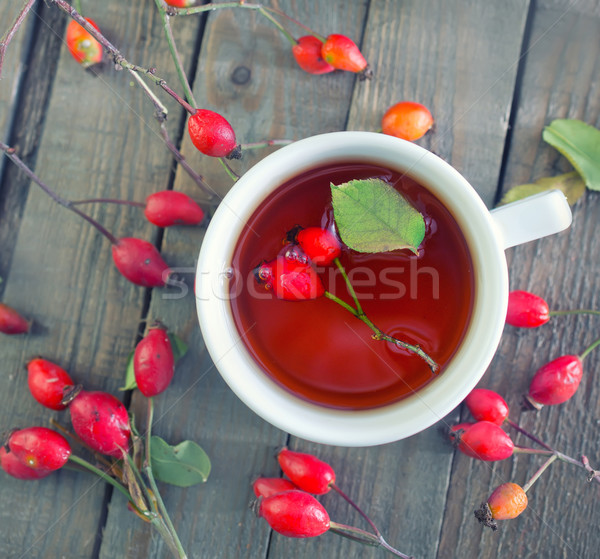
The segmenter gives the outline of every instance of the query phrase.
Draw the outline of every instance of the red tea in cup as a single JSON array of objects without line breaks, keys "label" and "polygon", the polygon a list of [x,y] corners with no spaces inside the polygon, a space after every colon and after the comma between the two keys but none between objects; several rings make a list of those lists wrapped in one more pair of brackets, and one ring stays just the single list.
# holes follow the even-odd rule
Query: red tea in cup
[{"label": "red tea in cup", "polygon": [[[440,375],[458,348],[467,330],[474,299],[474,272],[466,241],[454,218],[437,197],[407,175],[366,162],[343,162],[309,170],[287,181],[265,199],[247,222],[235,248],[232,261],[233,277],[230,284],[231,309],[240,337],[255,361],[268,376],[291,393],[311,403],[332,408],[352,410],[375,408],[398,401],[420,389]],[[373,331],[342,307],[325,297],[304,301],[279,300],[255,281],[253,271],[260,262],[271,259],[286,249],[286,233],[295,226],[332,228],[334,221],[330,185],[365,178],[379,178],[395,188],[424,216],[427,231],[417,255],[408,250],[369,254],[355,252],[343,245],[340,258],[365,313],[380,330],[396,338],[422,348],[440,367],[436,373],[418,356],[389,342],[372,339]],[[327,291],[352,305],[344,278],[335,265],[316,268]]]}]

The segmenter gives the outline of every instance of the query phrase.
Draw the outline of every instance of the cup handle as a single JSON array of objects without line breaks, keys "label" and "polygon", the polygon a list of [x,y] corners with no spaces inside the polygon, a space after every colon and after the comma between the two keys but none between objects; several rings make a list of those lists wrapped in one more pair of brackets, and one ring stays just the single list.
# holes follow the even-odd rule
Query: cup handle
[{"label": "cup handle", "polygon": [[505,249],[560,232],[569,227],[572,221],[572,215],[570,207],[564,194],[558,190],[552,190],[528,197],[495,209],[490,212],[493,220],[497,227],[501,243]]}]

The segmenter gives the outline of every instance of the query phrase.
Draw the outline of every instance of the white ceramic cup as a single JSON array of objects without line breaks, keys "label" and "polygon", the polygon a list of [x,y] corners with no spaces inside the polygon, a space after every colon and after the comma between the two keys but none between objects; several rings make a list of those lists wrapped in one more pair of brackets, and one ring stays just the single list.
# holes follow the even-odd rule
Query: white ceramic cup
[{"label": "white ceramic cup", "polygon": [[[324,134],[298,141],[266,157],[240,178],[223,200],[211,220],[200,250],[195,285],[198,317],[206,346],[217,369],[235,394],[260,417],[286,432],[311,441],[340,446],[366,446],[382,444],[406,438],[431,426],[457,407],[484,374],[498,347],[505,322],[509,289],[505,249],[563,230],[571,224],[571,212],[563,193],[552,191],[489,211],[471,185],[451,166],[430,152],[412,143],[378,133],[346,131]],[[333,409],[307,402],[276,384],[255,362],[246,349],[233,320],[229,298],[232,256],[245,223],[270,193],[289,179],[311,169],[331,163],[366,161],[405,173],[431,191],[451,212],[461,228],[468,245],[474,268],[475,293],[472,314],[465,336],[458,350],[439,377],[401,401],[378,408],[354,411]]]}]

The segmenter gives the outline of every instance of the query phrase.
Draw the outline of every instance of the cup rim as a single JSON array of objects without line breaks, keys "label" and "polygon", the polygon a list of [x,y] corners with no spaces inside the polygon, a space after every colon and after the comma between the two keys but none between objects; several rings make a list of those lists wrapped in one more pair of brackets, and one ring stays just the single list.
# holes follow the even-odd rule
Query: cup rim
[{"label": "cup rim", "polygon": [[[369,446],[388,443],[414,435],[441,420],[462,402],[484,374],[496,351],[503,330],[508,298],[508,275],[504,251],[490,213],[475,190],[462,175],[439,157],[416,144],[378,133],[357,131],[343,131],[312,136],[284,147],[262,159],[239,179],[219,205],[209,225],[200,249],[195,280],[197,313],[206,347],[218,371],[235,394],[251,409],[265,420],[288,433],[314,442],[342,446]],[[464,234],[474,263],[475,289],[472,317],[462,342],[456,353],[441,375],[413,394],[395,403],[376,408],[361,410],[339,410],[313,404],[293,395],[269,378],[254,361],[241,340],[229,305],[227,273],[236,244],[245,222],[273,189],[306,170],[332,162],[366,160],[405,172],[430,190],[450,209]]]}]

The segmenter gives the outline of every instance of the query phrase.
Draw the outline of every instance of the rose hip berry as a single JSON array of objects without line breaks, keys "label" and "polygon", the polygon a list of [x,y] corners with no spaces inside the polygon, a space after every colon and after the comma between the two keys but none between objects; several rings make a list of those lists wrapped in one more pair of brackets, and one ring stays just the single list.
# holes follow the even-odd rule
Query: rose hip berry
[{"label": "rose hip berry", "polygon": [[505,400],[497,393],[488,389],[476,388],[466,397],[465,404],[473,417],[478,421],[488,421],[500,425],[505,421],[509,413],[509,407]]},{"label": "rose hip berry", "polygon": [[28,385],[30,392],[36,401],[42,405],[50,409],[59,411],[63,410],[67,407],[62,401],[67,390],[74,386],[74,382],[68,373],[60,366],[46,359],[40,358],[34,358],[27,363],[28,379]]},{"label": "rose hip berry", "polygon": [[260,264],[255,271],[255,275],[258,281],[264,284],[267,289],[272,290],[276,297],[282,299],[290,301],[298,301],[318,298],[324,294],[324,287],[314,268],[306,263],[279,256],[274,260]]},{"label": "rose hip berry", "polygon": [[222,116],[214,111],[203,109],[198,109],[195,113],[190,116],[188,120],[188,131],[193,144],[200,152],[206,155],[216,157],[239,158],[241,153],[236,141],[234,130],[226,119]]},{"label": "rose hip berry", "polygon": [[285,475],[297,486],[302,490],[306,491],[313,494],[324,494],[328,492],[335,483],[335,473],[333,469],[330,465],[311,454],[292,451],[284,447],[278,454],[277,458],[280,466]]},{"label": "rose hip berry", "polygon": [[500,426],[488,421],[479,421],[471,425],[466,426],[451,435],[458,449],[465,454],[471,457],[484,461],[496,461],[505,459],[511,456],[514,450],[514,444],[508,434],[502,430]]},{"label": "rose hip berry", "polygon": [[39,469],[35,469],[28,466],[18,458],[17,458],[13,452],[8,452],[4,446],[0,446],[0,466],[6,473],[15,478],[25,480],[29,480],[40,479],[47,476],[52,473],[52,470]]},{"label": "rose hip berry", "polygon": [[493,491],[488,500],[474,513],[479,522],[495,530],[498,528],[495,520],[503,520],[516,518],[527,508],[528,500],[526,493],[522,487],[512,482],[508,482],[501,485]]},{"label": "rose hip berry", "polygon": [[366,60],[355,43],[349,37],[339,34],[330,34],[321,49],[322,58],[329,64],[337,69],[353,72],[359,74],[359,79],[371,79],[372,73]]},{"label": "rose hip berry", "polygon": [[118,242],[112,245],[112,254],[114,263],[121,274],[127,279],[133,283],[145,287],[163,287],[166,283],[169,273],[169,268],[162,258],[159,252],[155,246],[149,242],[138,238],[120,238]]},{"label": "rose hip berry", "polygon": [[331,72],[336,69],[325,61],[322,57],[321,53],[323,42],[318,38],[312,35],[299,37],[296,44],[292,46],[292,53],[297,63],[301,69],[311,74],[319,75]]},{"label": "rose hip berry", "polygon": [[506,323],[514,327],[533,328],[538,327],[549,321],[550,317],[548,304],[542,297],[526,291],[516,290],[509,293],[507,316]]},{"label": "rose hip berry", "polygon": [[62,467],[67,461],[71,453],[71,449],[67,440],[59,433],[45,427],[31,427],[13,431],[8,438],[6,445],[10,453],[28,467],[45,471],[53,471]]},{"label": "rose hip berry", "polygon": [[284,478],[273,478],[259,477],[253,483],[253,490],[256,497],[266,497],[294,489],[298,489],[294,483]]},{"label": "rose hip berry", "polygon": [[159,227],[167,227],[175,225],[197,225],[204,219],[204,212],[200,206],[190,197],[184,193],[170,190],[165,190],[149,195],[146,199],[144,211],[145,216],[150,222]]},{"label": "rose hip berry", "polygon": [[539,409],[544,405],[554,405],[563,403],[572,397],[577,390],[582,378],[583,372],[583,366],[582,359],[576,355],[564,355],[544,365],[537,370],[530,384],[526,399],[534,408]]},{"label": "rose hip berry", "polygon": [[[87,30],[74,20],[71,20],[67,26],[66,35],[66,42],[68,50],[75,60],[85,67],[101,62],[103,53],[103,47]],[[88,23],[98,30],[99,29],[95,22],[89,18],[85,18]]]},{"label": "rose hip berry", "polygon": [[68,404],[73,428],[82,441],[99,453],[119,458],[128,450],[131,430],[127,410],[123,404],[116,397],[109,393],[98,391],[75,390],[66,399],[72,398]]},{"label": "rose hip berry", "polygon": [[156,325],[150,329],[146,335],[136,346],[133,359],[134,373],[137,387],[144,396],[149,397],[158,395],[168,387],[174,375],[174,356],[170,339],[165,328],[161,325]]},{"label": "rose hip berry", "polygon": [[297,243],[308,258],[315,264],[324,266],[329,264],[341,254],[341,244],[335,234],[329,230],[318,227],[309,227],[307,228],[296,228],[289,232],[291,236],[290,240]]},{"label": "rose hip berry", "polygon": [[25,319],[19,312],[6,304],[0,303],[0,332],[5,334],[12,335],[27,333],[30,328],[30,322]]},{"label": "rose hip berry", "polygon": [[193,6],[196,2],[196,0],[165,0],[166,4],[174,7],[183,8]]},{"label": "rose hip berry", "polygon": [[414,141],[422,137],[433,126],[434,120],[428,108],[419,103],[407,101],[402,101],[390,107],[383,116],[381,124],[382,132],[408,141]]},{"label": "rose hip berry", "polygon": [[300,538],[315,537],[325,533],[330,527],[330,519],[326,509],[311,495],[301,490],[292,490],[276,494],[269,497],[259,499],[257,509],[257,515],[265,519],[274,531],[288,537]]}]

